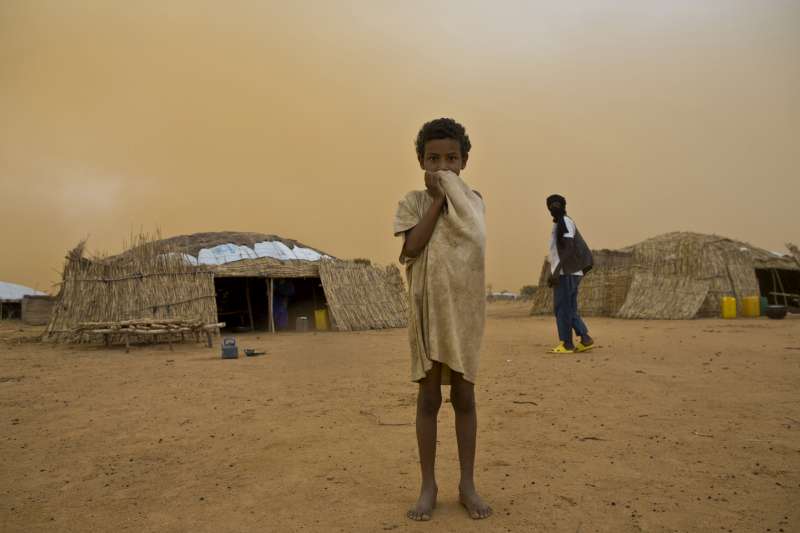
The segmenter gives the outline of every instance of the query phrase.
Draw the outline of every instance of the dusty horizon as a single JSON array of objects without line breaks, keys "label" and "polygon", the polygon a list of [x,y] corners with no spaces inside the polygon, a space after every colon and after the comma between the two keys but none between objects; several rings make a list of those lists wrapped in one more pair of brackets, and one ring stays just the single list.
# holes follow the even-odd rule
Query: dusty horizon
[{"label": "dusty horizon", "polygon": [[715,233],[781,252],[786,241],[800,241],[797,209],[800,186],[800,4],[789,1],[676,2],[648,6],[631,1],[555,5],[513,1],[467,6],[454,2],[377,5],[364,0],[306,5],[242,4],[233,9],[213,3],[190,2],[150,5],[8,1],[0,5],[0,182],[4,223],[0,232],[0,280],[47,290],[59,279],[64,253],[87,236],[90,250],[117,253],[131,232],[160,230],[163,235],[232,230],[279,234],[341,257],[367,257],[380,264],[396,263],[400,242],[390,234],[396,204],[406,191],[423,187],[412,141],[424,121],[448,115],[464,123],[474,145],[463,177],[484,195],[487,206],[488,239],[487,280],[495,289],[516,290],[537,280],[551,226],[543,198],[556,191],[568,197],[568,209],[592,248],[618,248],[670,230]]}]

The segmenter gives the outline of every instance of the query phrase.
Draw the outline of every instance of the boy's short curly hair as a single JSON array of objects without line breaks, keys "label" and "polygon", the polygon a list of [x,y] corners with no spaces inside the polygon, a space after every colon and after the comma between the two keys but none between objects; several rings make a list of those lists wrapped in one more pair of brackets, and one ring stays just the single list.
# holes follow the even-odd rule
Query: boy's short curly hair
[{"label": "boy's short curly hair", "polygon": [[418,134],[415,143],[418,158],[421,162],[424,156],[425,145],[429,140],[446,139],[454,139],[458,141],[460,145],[462,159],[466,160],[471,147],[471,143],[463,125],[450,118],[440,118],[428,122],[423,125]]}]

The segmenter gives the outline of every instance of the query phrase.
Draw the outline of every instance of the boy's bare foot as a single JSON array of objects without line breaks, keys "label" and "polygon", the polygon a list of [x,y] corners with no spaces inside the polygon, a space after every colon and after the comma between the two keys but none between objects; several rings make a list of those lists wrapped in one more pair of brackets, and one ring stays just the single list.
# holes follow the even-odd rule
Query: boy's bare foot
[{"label": "boy's bare foot", "polygon": [[470,489],[459,488],[459,498],[460,502],[468,512],[472,519],[484,519],[489,517],[493,512],[490,506],[484,502],[480,496],[477,493],[474,487]]},{"label": "boy's bare foot", "polygon": [[438,490],[438,486],[434,485],[430,488],[424,487],[421,490],[420,495],[415,505],[407,513],[407,517],[412,520],[419,521],[426,521],[431,520],[434,507],[435,509]]}]

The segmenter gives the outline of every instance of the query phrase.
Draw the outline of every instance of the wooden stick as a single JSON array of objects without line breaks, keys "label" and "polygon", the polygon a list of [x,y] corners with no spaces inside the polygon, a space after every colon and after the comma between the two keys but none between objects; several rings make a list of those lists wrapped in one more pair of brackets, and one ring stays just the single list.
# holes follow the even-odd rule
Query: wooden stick
[{"label": "wooden stick", "polygon": [[270,277],[269,281],[268,296],[268,308],[269,328],[272,333],[275,333],[274,312],[274,279]]},{"label": "wooden stick", "polygon": [[248,311],[250,326],[250,330],[254,332],[254,324],[252,308],[250,292],[250,287],[249,278],[245,278],[246,286],[246,299]]},{"label": "wooden stick", "polygon": [[[138,335],[144,335],[155,336],[157,337],[158,335],[163,334],[169,333],[169,331],[165,329],[161,329],[157,330],[136,330],[131,332],[134,333]],[[158,340],[156,337],[156,342]]]}]

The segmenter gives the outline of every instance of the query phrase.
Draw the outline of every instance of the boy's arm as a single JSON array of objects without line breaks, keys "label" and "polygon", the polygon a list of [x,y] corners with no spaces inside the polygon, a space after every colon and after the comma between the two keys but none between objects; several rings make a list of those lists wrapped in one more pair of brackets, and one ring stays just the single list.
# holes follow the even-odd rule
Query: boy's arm
[{"label": "boy's arm", "polygon": [[446,204],[446,197],[440,181],[439,175],[435,173],[425,172],[425,182],[427,191],[433,198],[432,204],[423,216],[418,224],[405,233],[406,235],[402,251],[402,256],[411,258],[415,258],[419,256],[427,245],[433,233],[438,218]]},{"label": "boy's arm", "polygon": [[440,197],[435,197],[432,204],[416,226],[406,232],[406,236],[401,254],[406,257],[413,258],[418,257],[427,245],[431,237],[438,218],[444,207],[445,203],[444,194]]}]

